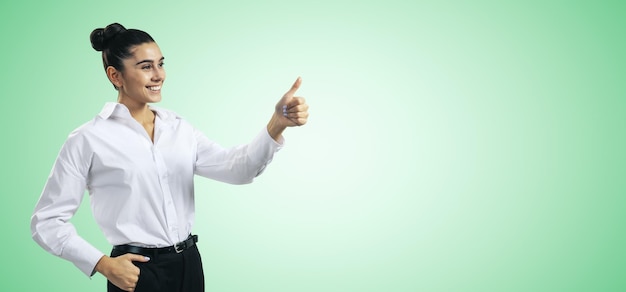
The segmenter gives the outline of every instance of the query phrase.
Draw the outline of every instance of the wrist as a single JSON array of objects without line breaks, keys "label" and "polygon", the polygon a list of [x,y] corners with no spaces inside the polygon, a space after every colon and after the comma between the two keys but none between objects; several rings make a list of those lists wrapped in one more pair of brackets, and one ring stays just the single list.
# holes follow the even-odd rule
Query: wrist
[{"label": "wrist", "polygon": [[108,273],[108,270],[109,262],[111,259],[111,258],[105,255],[100,258],[100,259],[96,264],[96,265],[94,268],[95,271],[105,276],[105,278]]},{"label": "wrist", "polygon": [[275,141],[279,141],[281,137],[283,132],[286,128],[287,127],[280,122],[280,117],[275,113],[274,113],[271,118],[267,125],[267,130],[269,134]]}]

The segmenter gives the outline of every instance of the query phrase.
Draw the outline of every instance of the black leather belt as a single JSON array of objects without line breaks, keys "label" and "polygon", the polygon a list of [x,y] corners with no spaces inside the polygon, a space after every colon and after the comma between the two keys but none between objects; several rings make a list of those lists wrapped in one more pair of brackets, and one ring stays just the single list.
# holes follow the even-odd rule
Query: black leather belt
[{"label": "black leather belt", "polygon": [[118,250],[123,252],[144,255],[157,254],[180,253],[189,248],[195,245],[196,242],[198,242],[198,235],[190,235],[187,239],[176,244],[172,246],[159,248],[147,248],[129,245],[118,245],[113,247],[114,250]]}]

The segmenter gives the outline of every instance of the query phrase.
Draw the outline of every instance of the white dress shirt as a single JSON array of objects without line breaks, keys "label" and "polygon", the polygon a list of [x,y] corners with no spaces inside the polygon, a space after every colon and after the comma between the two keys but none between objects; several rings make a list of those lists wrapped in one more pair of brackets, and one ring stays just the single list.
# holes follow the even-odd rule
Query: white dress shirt
[{"label": "white dress shirt", "polygon": [[89,192],[93,216],[111,245],[129,244],[147,247],[166,247],[186,239],[191,232],[195,216],[193,175],[197,174],[209,178],[233,184],[249,183],[262,172],[273,156],[282,146],[283,141],[275,142],[265,129],[249,144],[231,148],[224,148],[209,140],[200,132],[171,111],[150,107],[156,113],[153,143],[145,130],[131,115],[124,105],[117,103],[107,103],[97,116],[71,133],[60,151],[30,222],[33,239],[49,252],[72,262],[86,275],[91,276],[98,261],[104,254],[79,236],[74,227],[69,221],[81,203],[86,188]]}]

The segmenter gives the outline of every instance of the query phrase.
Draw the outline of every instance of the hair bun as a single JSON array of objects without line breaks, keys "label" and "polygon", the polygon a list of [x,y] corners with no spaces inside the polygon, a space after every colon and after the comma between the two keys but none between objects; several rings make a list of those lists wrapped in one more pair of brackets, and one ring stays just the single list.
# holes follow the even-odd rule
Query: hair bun
[{"label": "hair bun", "polygon": [[92,47],[97,51],[102,51],[106,49],[108,45],[118,34],[127,30],[125,27],[118,23],[114,23],[109,25],[105,28],[100,28],[94,29],[90,35],[90,39]]}]

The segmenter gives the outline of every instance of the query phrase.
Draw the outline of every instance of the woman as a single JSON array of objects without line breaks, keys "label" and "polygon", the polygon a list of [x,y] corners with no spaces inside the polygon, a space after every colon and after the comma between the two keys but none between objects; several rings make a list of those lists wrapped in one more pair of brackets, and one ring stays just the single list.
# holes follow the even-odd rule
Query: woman
[{"label": "woman", "polygon": [[[107,103],[97,116],[71,133],[61,149],[32,217],[31,229],[34,240],[48,251],[72,262],[89,277],[98,272],[108,278],[108,291],[204,291],[204,281],[201,261],[196,244],[197,236],[191,234],[194,218],[194,197],[193,178],[194,174],[233,184],[249,183],[262,172],[283,143],[282,132],[288,127],[305,125],[308,115],[308,107],[303,98],[294,96],[301,83],[300,77],[277,104],[269,123],[249,144],[227,149],[215,144],[173,112],[148,105],[161,100],[161,89],[165,80],[164,59],[159,47],[149,34],[114,23],[104,28],[95,29],[90,36],[92,47],[101,52],[106,75],[118,93],[117,103]],[[79,206],[86,188],[89,192],[94,218],[113,248],[110,256],[106,256],[78,235],[74,227],[69,221]]]}]

